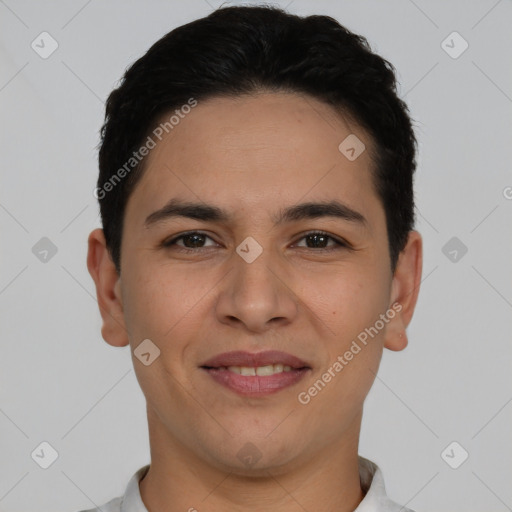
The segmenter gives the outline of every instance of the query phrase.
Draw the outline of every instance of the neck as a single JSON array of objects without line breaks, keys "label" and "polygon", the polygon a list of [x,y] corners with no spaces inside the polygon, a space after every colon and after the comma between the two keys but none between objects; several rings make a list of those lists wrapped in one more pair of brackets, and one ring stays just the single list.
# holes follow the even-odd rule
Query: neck
[{"label": "neck", "polygon": [[218,512],[227,510],[235,512],[250,512],[276,510],[283,512],[303,512],[307,510],[317,510],[343,512],[353,512],[364,497],[360,484],[357,452],[361,415],[356,418],[349,431],[344,432],[343,439],[325,443],[324,448],[309,456],[303,456],[282,466],[273,465],[250,473],[233,468],[220,468],[209,463],[171,436],[164,427],[148,409],[148,414],[151,454],[151,466],[139,486],[142,500],[149,512]]}]

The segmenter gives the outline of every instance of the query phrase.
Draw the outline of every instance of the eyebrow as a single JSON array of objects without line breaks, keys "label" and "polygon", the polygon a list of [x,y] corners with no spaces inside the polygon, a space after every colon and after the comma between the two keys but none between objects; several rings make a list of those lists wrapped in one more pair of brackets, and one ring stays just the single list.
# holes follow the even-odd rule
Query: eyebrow
[{"label": "eyebrow", "polygon": [[[368,221],[361,213],[336,200],[322,202],[310,202],[294,205],[280,210],[277,215],[272,218],[275,225],[309,219],[314,219],[324,217],[333,217],[365,226],[368,226]],[[167,219],[181,217],[203,221],[220,222],[228,223],[231,218],[229,213],[219,207],[203,203],[188,202],[173,198],[166,205],[152,213],[145,219],[144,226],[148,228]]]}]

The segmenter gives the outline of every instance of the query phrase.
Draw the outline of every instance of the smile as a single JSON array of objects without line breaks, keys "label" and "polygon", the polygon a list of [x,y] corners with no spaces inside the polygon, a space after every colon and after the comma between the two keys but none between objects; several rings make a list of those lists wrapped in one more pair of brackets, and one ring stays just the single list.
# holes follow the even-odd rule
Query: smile
[{"label": "smile", "polygon": [[306,362],[294,355],[279,351],[269,350],[256,353],[237,351],[219,354],[205,361],[200,367],[202,371],[206,372],[213,381],[242,396],[259,397],[275,393],[294,385],[304,378],[307,373],[311,371],[311,367]]}]

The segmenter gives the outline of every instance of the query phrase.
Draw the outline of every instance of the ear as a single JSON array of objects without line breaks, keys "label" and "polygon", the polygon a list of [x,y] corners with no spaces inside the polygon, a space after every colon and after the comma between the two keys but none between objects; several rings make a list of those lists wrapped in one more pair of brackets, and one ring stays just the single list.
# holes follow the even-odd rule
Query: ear
[{"label": "ear", "polygon": [[125,325],[122,300],[120,289],[120,275],[118,274],[106,245],[104,234],[102,229],[95,229],[90,234],[88,240],[88,246],[87,265],[89,272],[95,283],[98,303],[103,322],[102,328],[101,332],[104,340],[111,345],[121,347],[129,344],[128,334]]},{"label": "ear", "polygon": [[393,319],[388,323],[385,336],[384,347],[394,351],[399,351],[405,349],[408,343],[406,328],[409,324],[412,318],[418,297],[421,280],[422,270],[422,238],[419,232],[413,230],[409,232],[407,243],[403,250],[400,254],[392,281],[390,301],[390,308],[397,312]]}]

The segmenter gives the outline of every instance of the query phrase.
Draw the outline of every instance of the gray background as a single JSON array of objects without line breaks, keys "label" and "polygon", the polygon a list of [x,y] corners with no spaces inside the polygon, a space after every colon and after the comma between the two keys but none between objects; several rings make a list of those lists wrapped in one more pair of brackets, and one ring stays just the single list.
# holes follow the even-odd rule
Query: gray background
[{"label": "gray background", "polygon": [[[58,1],[48,2],[0,0],[0,49],[1,167],[0,220],[2,237],[0,275],[0,511],[74,511],[100,504],[123,493],[130,475],[149,460],[145,403],[132,369],[129,347],[112,348],[102,340],[93,284],[85,265],[87,234],[100,223],[93,191],[97,174],[96,148],[104,101],[127,66],[170,29],[211,12],[221,1]],[[381,465],[390,497],[418,511],[512,511],[512,395],[510,330],[512,317],[512,195],[511,152],[512,70],[510,65],[512,8],[510,0],[460,1],[284,1],[279,4],[298,14],[328,14],[369,39],[374,49],[397,66],[402,93],[417,124],[420,152],[416,183],[418,225],[424,239],[423,279],[417,309],[409,329],[410,346],[402,353],[385,352],[381,370],[366,404],[359,452]],[[47,469],[42,469],[30,455],[45,440],[58,452],[58,459]],[[455,440],[470,456],[457,470],[450,467],[440,454]],[[45,30],[59,43],[56,51],[44,60],[30,45]],[[45,255],[32,249],[42,237],[50,238],[58,253]],[[463,45],[458,36],[445,39],[456,30],[470,46],[455,59]],[[461,447],[448,451],[452,464],[460,461]],[[444,247],[454,236],[458,245]]]}]

